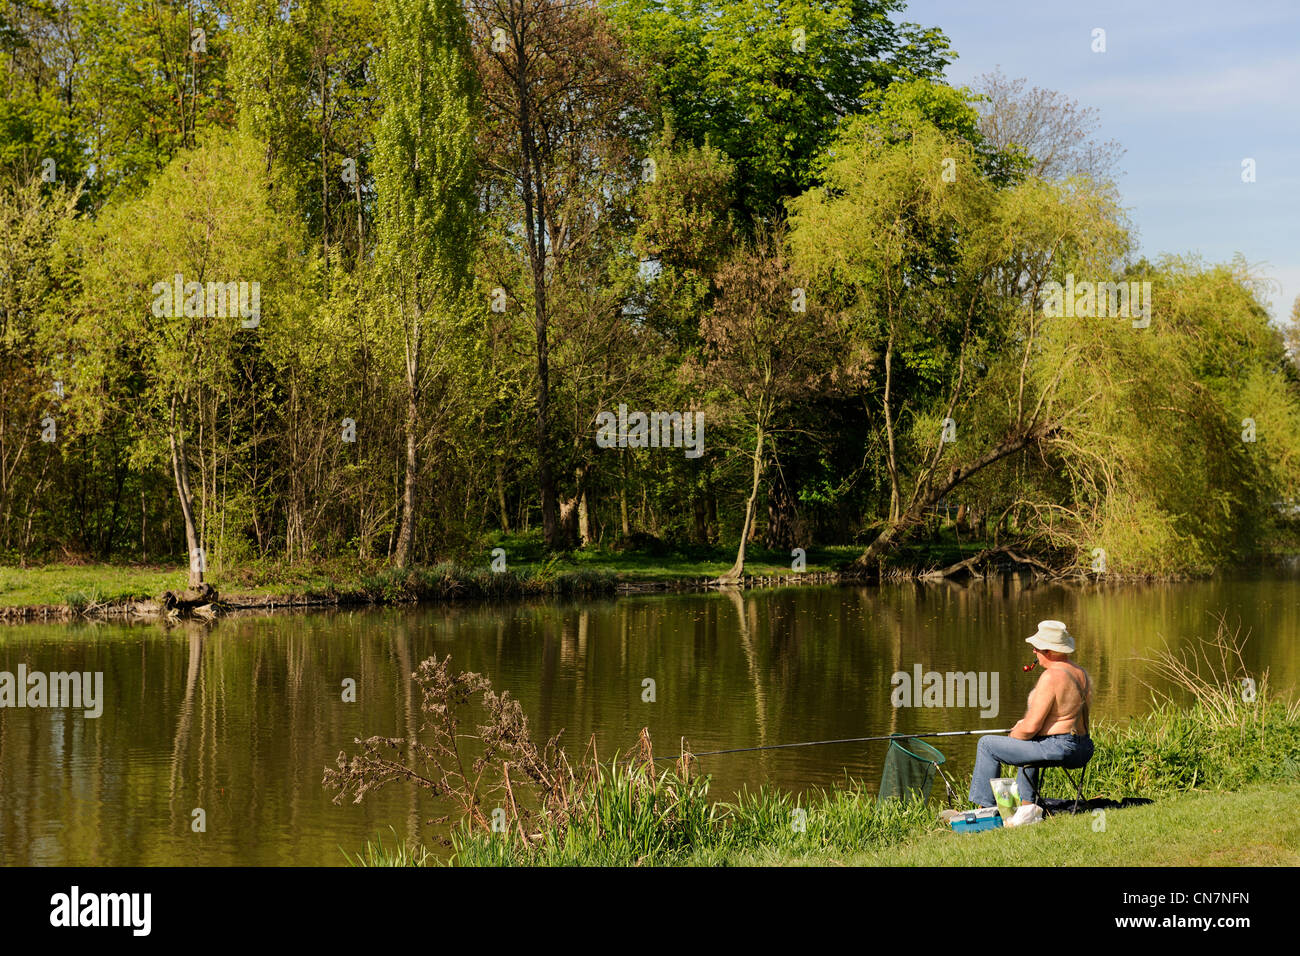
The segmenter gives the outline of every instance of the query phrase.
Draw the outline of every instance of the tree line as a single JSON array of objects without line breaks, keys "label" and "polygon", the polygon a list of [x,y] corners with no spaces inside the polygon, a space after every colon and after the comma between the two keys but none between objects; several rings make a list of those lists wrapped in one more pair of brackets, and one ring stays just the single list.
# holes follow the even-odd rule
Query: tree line
[{"label": "tree line", "polygon": [[[747,543],[780,549],[856,543],[864,568],[887,562],[949,507],[971,538],[1015,543],[1064,567],[1104,559],[1115,572],[1180,573],[1236,562],[1279,540],[1300,481],[1300,380],[1263,305],[1264,285],[1245,263],[1141,258],[1114,180],[1121,148],[1095,140],[1096,115],[1059,95],[992,73],[970,90],[943,81],[954,54],[941,30],[906,22],[900,0],[366,0],[2,1],[0,13],[0,559],[202,560],[220,567],[347,557],[405,567],[478,551],[489,534],[537,534],[548,551],[644,544],[735,548],[732,578],[743,573]],[[706,437],[698,458],[638,438],[605,448],[596,422],[619,408],[701,415]]]}]

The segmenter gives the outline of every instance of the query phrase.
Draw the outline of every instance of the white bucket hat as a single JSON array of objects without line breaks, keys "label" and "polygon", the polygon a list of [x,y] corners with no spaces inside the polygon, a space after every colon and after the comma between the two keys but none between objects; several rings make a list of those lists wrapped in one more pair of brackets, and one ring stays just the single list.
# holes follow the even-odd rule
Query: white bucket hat
[{"label": "white bucket hat", "polygon": [[1073,653],[1075,649],[1075,643],[1073,637],[1068,633],[1065,623],[1058,621],[1051,620],[1039,622],[1037,633],[1026,639],[1026,642],[1043,651],[1054,651],[1067,654]]}]

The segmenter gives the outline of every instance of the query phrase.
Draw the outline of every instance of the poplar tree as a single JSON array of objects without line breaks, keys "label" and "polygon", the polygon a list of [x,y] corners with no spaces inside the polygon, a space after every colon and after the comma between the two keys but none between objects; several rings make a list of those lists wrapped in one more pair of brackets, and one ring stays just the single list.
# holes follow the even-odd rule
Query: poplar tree
[{"label": "poplar tree", "polygon": [[421,397],[429,375],[431,349],[442,350],[448,339],[437,334],[439,324],[449,323],[469,283],[475,197],[474,126],[476,94],[467,27],[460,5],[452,0],[385,0],[382,14],[387,44],[378,69],[382,113],[376,132],[375,174],[378,197],[377,232],[377,266],[384,293],[385,322],[399,324],[403,346],[406,406],[406,455],[400,526],[395,557],[398,567],[409,567],[413,556]]}]

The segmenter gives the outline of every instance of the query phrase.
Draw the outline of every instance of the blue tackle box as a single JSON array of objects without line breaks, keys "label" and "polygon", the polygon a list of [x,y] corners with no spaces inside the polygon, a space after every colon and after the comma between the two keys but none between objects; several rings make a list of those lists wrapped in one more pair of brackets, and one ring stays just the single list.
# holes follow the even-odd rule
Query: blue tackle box
[{"label": "blue tackle box", "polygon": [[1002,817],[997,807],[972,810],[952,819],[951,825],[952,830],[958,832],[973,832],[1002,827],[1003,823]]}]

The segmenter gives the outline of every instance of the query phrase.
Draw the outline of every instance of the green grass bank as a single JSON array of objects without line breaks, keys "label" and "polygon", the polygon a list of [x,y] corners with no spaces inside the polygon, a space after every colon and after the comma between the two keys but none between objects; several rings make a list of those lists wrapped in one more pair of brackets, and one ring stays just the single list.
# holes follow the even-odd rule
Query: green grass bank
[{"label": "green grass bank", "polygon": [[[592,784],[565,819],[544,815],[531,835],[512,821],[508,833],[490,833],[463,825],[453,832],[451,854],[435,854],[425,847],[373,842],[350,861],[367,865],[414,865],[441,862],[462,866],[1002,865],[1292,865],[1300,861],[1300,706],[1261,697],[1257,706],[1243,702],[1226,712],[1212,699],[1184,708],[1167,705],[1123,724],[1102,724],[1093,729],[1098,748],[1084,785],[1087,796],[1117,799],[1134,796],[1155,800],[1151,805],[1052,817],[1028,827],[975,834],[956,834],[938,820],[943,786],[936,781],[930,802],[877,801],[863,783],[799,795],[766,789],[743,793],[730,802],[711,799],[708,778],[687,778],[634,759],[599,766]],[[1068,796],[1059,774],[1046,787],[1048,796]]]},{"label": "green grass bank", "polygon": [[[735,560],[734,546],[671,545],[644,533],[612,547],[596,546],[547,555],[539,533],[488,535],[479,547],[438,564],[399,572],[383,561],[341,557],[288,564],[272,560],[225,564],[217,554],[210,558],[206,580],[218,590],[223,601],[235,607],[349,604],[387,604],[461,599],[495,600],[521,597],[698,587],[726,572]],[[26,567],[0,564],[0,620],[22,619],[24,610],[69,615],[102,613],[114,607],[156,599],[165,591],[181,592],[187,585],[187,571],[179,561],[174,564],[142,563],[60,563]],[[753,545],[747,549],[746,572],[751,586],[830,582],[847,571],[851,578],[864,574],[851,563],[863,552],[860,545],[837,545],[807,549],[799,570],[791,553]],[[993,544],[989,541],[965,538],[949,528],[932,540],[910,542],[889,555],[881,574],[909,578],[970,559]],[[504,573],[492,572],[495,548],[507,567]]]}]

